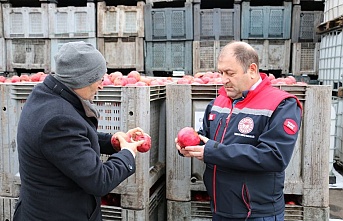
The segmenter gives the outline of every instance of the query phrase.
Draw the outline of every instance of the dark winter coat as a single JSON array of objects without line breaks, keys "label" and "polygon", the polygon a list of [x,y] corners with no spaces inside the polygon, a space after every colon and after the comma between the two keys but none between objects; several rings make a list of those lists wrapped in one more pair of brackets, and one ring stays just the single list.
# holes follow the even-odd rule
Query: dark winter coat
[{"label": "dark winter coat", "polygon": [[[52,76],[48,76],[43,83],[36,85],[27,100],[22,110],[18,126],[17,142],[19,158],[19,169],[21,181],[20,195],[13,221],[36,221],[41,220],[54,221],[83,221],[88,220],[101,221],[101,197],[111,191],[124,180],[135,172],[135,160],[129,150],[123,150],[115,154],[110,142],[111,134],[97,133],[97,119],[87,117],[81,102],[77,96]],[[112,154],[104,164],[99,158],[100,153]]]}]

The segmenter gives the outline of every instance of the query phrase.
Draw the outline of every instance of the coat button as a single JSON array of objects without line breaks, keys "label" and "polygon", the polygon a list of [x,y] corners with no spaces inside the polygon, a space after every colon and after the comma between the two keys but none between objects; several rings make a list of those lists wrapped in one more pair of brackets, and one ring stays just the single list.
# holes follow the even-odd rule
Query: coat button
[{"label": "coat button", "polygon": [[130,170],[134,169],[133,168],[131,164],[128,165],[129,169]]}]

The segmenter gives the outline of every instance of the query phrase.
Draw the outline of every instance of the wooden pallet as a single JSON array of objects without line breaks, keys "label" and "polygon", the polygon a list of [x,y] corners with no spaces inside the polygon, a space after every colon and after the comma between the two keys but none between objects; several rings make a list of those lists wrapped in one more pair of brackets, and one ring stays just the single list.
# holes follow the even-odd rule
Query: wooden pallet
[{"label": "wooden pallet", "polygon": [[338,17],[329,21],[322,23],[318,26],[316,32],[317,34],[321,34],[329,32],[343,27],[343,15],[342,15]]}]

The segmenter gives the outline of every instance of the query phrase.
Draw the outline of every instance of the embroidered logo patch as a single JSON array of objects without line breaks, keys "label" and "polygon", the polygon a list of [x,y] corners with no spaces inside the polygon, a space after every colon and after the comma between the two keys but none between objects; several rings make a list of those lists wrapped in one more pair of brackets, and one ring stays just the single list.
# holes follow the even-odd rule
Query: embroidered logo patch
[{"label": "embroidered logo patch", "polygon": [[216,115],[214,114],[209,114],[208,119],[209,120],[214,120]]},{"label": "embroidered logo patch", "polygon": [[298,126],[296,122],[292,119],[286,119],[283,124],[284,131],[288,134],[293,135],[298,131]]},{"label": "embroidered logo patch", "polygon": [[250,133],[253,129],[254,127],[254,123],[252,119],[253,118],[247,117],[244,118],[240,121],[238,125],[238,129],[242,134],[246,134]]}]

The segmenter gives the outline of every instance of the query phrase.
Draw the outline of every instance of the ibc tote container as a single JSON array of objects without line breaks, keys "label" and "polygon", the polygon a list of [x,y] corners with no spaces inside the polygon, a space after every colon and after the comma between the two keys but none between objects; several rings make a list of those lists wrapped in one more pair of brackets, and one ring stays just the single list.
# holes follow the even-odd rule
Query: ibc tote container
[{"label": "ibc tote container", "polygon": [[[328,221],[329,215],[329,184],[328,167],[329,157],[328,152],[330,140],[329,134],[330,126],[331,98],[330,87],[326,86],[313,85],[303,86],[274,86],[297,96],[303,104],[303,117],[298,139],[290,163],[286,170],[285,187],[284,192],[286,195],[293,195],[299,198],[299,205],[286,205],[285,220],[304,220],[308,221],[319,220]],[[203,183],[202,177],[205,166],[203,162],[196,159],[186,158],[179,156],[175,147],[175,138],[179,130],[186,126],[191,126],[197,129],[201,126],[203,114],[208,103],[217,96],[220,85],[167,85],[167,137],[166,180],[167,212],[168,220],[211,220],[211,214],[209,201],[200,197],[200,201],[194,200],[194,194],[205,191],[205,187]]]},{"label": "ibc tote container", "polygon": [[289,73],[290,58],[289,56],[290,54],[291,40],[277,40],[263,39],[265,40],[258,39],[254,40],[250,39],[248,40],[243,40],[251,45],[257,52],[259,56],[259,68],[263,70],[281,70],[282,74],[286,74]]},{"label": "ibc tote container", "polygon": [[339,165],[343,165],[343,98],[336,97],[332,100],[332,104],[334,108],[336,113],[335,126],[335,130],[334,155],[334,159],[337,163]]},{"label": "ibc tote container", "polygon": [[322,35],[322,39],[320,45],[320,51],[318,73],[318,80],[320,84],[327,85],[331,85],[332,91],[336,93],[338,92],[338,88],[342,86],[343,61],[343,38],[342,29],[334,31]]},{"label": "ibc tote container", "polygon": [[[98,131],[113,133],[117,131],[124,131],[139,126],[152,137],[152,146],[149,152],[137,154],[136,159],[137,168],[135,174],[131,176],[111,192],[122,196],[120,204],[122,208],[141,210],[147,208],[149,204],[149,192],[153,186],[165,173],[165,155],[166,141],[165,104],[166,92],[165,86],[137,87],[113,87],[107,86],[95,96],[94,103],[96,104],[101,116],[99,120]],[[2,146],[0,154],[3,163],[1,169],[2,178],[0,196],[6,196],[17,197],[19,193],[19,185],[20,181],[17,175],[19,170],[18,157],[18,153],[16,147],[16,139],[17,127],[22,108],[27,98],[35,84],[31,83],[18,83],[16,84],[0,84],[1,91],[2,113],[1,111]],[[108,156],[102,155],[102,160],[106,160]]]},{"label": "ibc tote container", "polygon": [[127,6],[123,5],[113,6],[107,6],[106,1],[102,1],[97,3],[97,37],[144,37],[144,7],[145,3],[142,1],[137,1],[137,6]]},{"label": "ibc tote container", "polygon": [[41,7],[13,7],[8,3],[2,3],[3,16],[4,36],[6,39],[21,38],[48,38],[48,34],[49,30],[48,29],[49,25],[48,12],[48,3],[41,3]]},{"label": "ibc tote container", "polygon": [[339,0],[325,0],[324,7],[324,22],[327,22],[339,17],[340,16],[343,14],[343,2]]},{"label": "ibc tote container", "polygon": [[97,45],[98,49],[106,59],[108,68],[117,69],[128,69],[132,68],[138,71],[144,71],[144,39],[139,37],[107,37],[105,38],[97,38]]},{"label": "ibc tote container", "polygon": [[93,2],[87,2],[87,5],[84,7],[77,7],[73,6],[63,7],[58,7],[56,3],[51,3],[48,5],[49,19],[49,38],[96,38],[96,31],[95,27],[96,21],[95,6]]},{"label": "ibc tote container", "polygon": [[96,42],[96,38],[64,38],[56,39],[58,38],[54,38],[49,41],[51,41],[50,60],[51,68],[51,72],[55,72],[56,70],[56,65],[54,57],[58,52],[59,49],[66,43],[71,42],[84,41],[84,42],[92,44],[96,49],[97,47]]},{"label": "ibc tote container", "polygon": [[292,41],[293,43],[300,42],[319,42],[320,38],[320,35],[316,34],[316,28],[323,20],[323,12],[321,11],[302,11],[300,5],[295,5],[293,6],[292,17]]},{"label": "ibc tote container", "polygon": [[288,2],[284,1],[282,6],[250,6],[250,2],[242,2],[241,39],[290,39],[291,19],[292,2]]},{"label": "ibc tote container", "polygon": [[6,39],[7,64],[6,67],[7,71],[12,72],[16,69],[44,69],[45,72],[50,72],[50,39],[38,39],[40,38],[32,39],[27,38],[25,39]]}]

